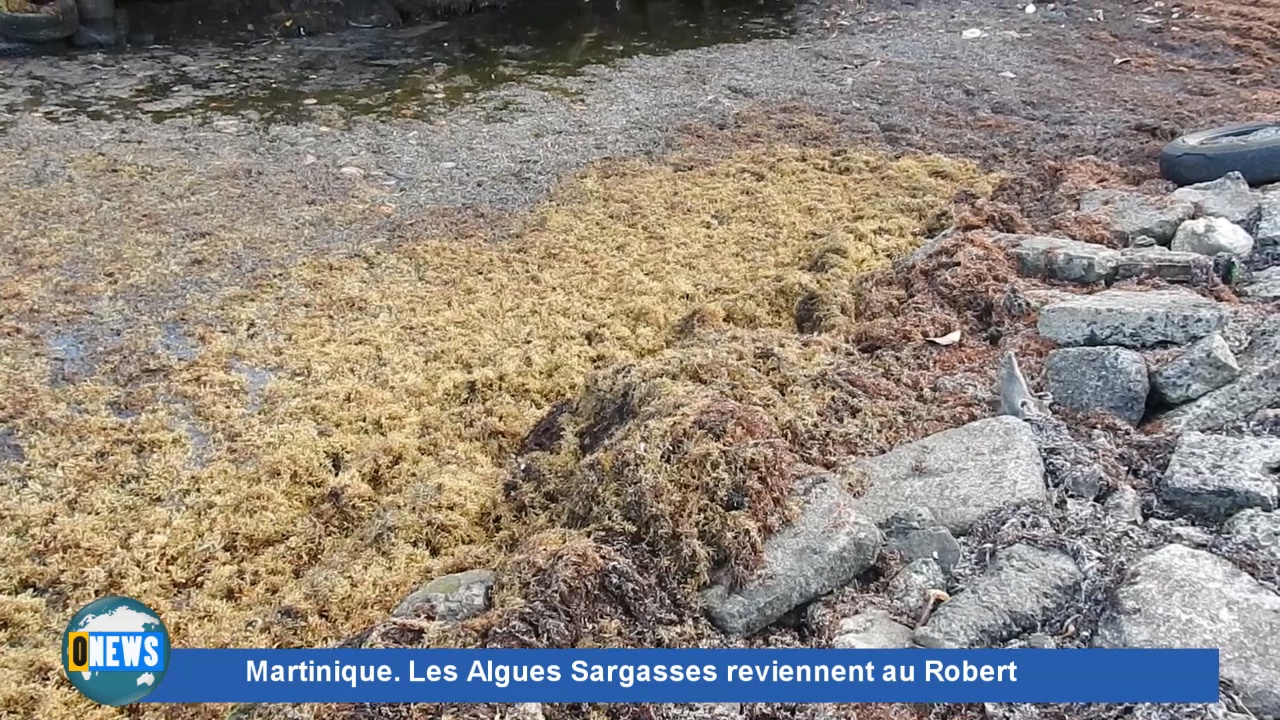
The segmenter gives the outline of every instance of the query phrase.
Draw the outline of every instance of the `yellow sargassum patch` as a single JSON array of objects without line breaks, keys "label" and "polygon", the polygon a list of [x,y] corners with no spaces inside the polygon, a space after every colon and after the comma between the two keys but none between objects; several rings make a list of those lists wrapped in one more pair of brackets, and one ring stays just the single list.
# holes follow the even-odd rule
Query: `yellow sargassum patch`
[{"label": "yellow sargassum patch", "polygon": [[[343,255],[305,251],[313,234],[369,221],[351,208],[294,204],[286,193],[236,201],[201,193],[185,160],[138,169],[126,158],[68,158],[73,174],[35,189],[0,187],[0,224],[15,230],[0,254],[0,444],[0,666],[0,708],[24,717],[81,719],[114,715],[78,698],[60,673],[57,636],[75,608],[102,594],[128,594],[158,610],[179,646],[301,646],[332,642],[386,614],[407,591],[430,575],[490,560],[504,464],[517,443],[553,402],[581,391],[591,371],[663,350],[684,321],[793,332],[798,301],[809,291],[832,291],[858,273],[910,250],[945,216],[955,191],[987,187],[976,167],[944,158],[785,149],[745,151],[709,164],[610,162],[587,170],[520,221],[515,238],[499,243],[436,236]],[[105,332],[125,295],[145,303],[149,286],[197,276],[213,286],[116,333]],[[71,324],[86,332],[85,347],[109,347],[90,370],[67,382],[50,382],[61,362],[49,338]],[[176,332],[196,350],[186,355],[158,351]],[[245,256],[278,270],[248,283]],[[129,216],[108,212],[97,198],[148,211]]]}]

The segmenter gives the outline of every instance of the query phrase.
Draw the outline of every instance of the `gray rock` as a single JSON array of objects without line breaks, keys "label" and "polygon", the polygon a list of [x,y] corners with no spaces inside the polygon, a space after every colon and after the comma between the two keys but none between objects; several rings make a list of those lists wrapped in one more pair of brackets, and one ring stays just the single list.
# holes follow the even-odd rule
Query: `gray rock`
[{"label": "gray rock", "polygon": [[1054,303],[1076,297],[1077,294],[1052,288],[1031,288],[1026,291],[1025,295],[1034,310],[1038,310],[1043,307]]},{"label": "gray rock", "polygon": [[1162,529],[1169,539],[1180,544],[1195,548],[1204,548],[1213,544],[1215,538],[1211,533],[1195,526],[1189,525],[1171,524]]},{"label": "gray rock", "polygon": [[1038,649],[1056,649],[1056,644],[1053,638],[1043,633],[1033,633],[1026,638],[1025,643],[1027,647]]},{"label": "gray rock", "polygon": [[1118,346],[1060,348],[1051,352],[1045,361],[1048,389],[1056,404],[1078,413],[1104,412],[1116,416],[1132,425],[1137,425],[1143,417],[1149,388],[1148,373],[1144,358],[1136,352]]},{"label": "gray rock", "polygon": [[1082,581],[1083,575],[1070,557],[1060,552],[1042,550],[1019,543],[998,552],[991,566],[968,587],[935,610],[928,623],[916,631],[914,638],[916,644],[929,648],[960,648],[985,646],[1005,642],[1023,633],[1035,631],[1048,616],[1066,602]]},{"label": "gray rock", "polygon": [[1221,677],[1233,684],[1247,708],[1261,718],[1280,716],[1280,644],[1275,640],[1280,623],[1280,597],[1221,557],[1178,545],[1169,545],[1136,561],[1127,581],[1117,590],[1117,609],[1102,619],[1095,644],[1103,647],[1174,648],[1182,647],[1219,648]]},{"label": "gray rock", "polygon": [[1157,279],[1176,284],[1205,285],[1215,276],[1212,258],[1192,252],[1175,252],[1164,247],[1143,247],[1135,246],[1119,252],[1115,268],[1114,280],[1119,281],[1133,279]]},{"label": "gray rock", "polygon": [[[662,720],[740,720],[745,715],[741,703],[682,703],[664,705],[661,710],[654,713],[653,717]],[[1221,718],[1211,718],[1205,720],[1225,720]]]},{"label": "gray rock", "polygon": [[1259,219],[1263,194],[1250,188],[1247,182],[1239,172],[1232,172],[1217,180],[1182,187],[1170,194],[1170,201],[1189,203],[1195,207],[1197,214],[1213,218],[1220,218],[1241,226],[1248,232],[1254,229]]},{"label": "gray rock", "polygon": [[844,468],[841,472],[865,484],[865,491],[856,501],[859,511],[877,523],[889,518],[904,507],[923,506],[929,509],[941,525],[961,536],[986,513],[1008,503],[1044,499],[1046,495],[1043,465],[1034,431],[1024,422],[1007,415],[977,421],[900,446],[883,455],[858,461]]},{"label": "gray rock", "polygon": [[1240,226],[1225,219],[1213,217],[1205,217],[1186,221],[1180,226],[1171,243],[1171,251],[1188,252],[1208,256],[1213,256],[1224,253],[1238,257],[1246,257],[1252,252],[1254,244],[1252,236]]},{"label": "gray rock", "polygon": [[1261,551],[1280,563],[1280,513],[1272,512],[1268,513],[1255,508],[1242,511],[1231,518],[1225,525],[1226,532],[1233,537]]},{"label": "gray rock", "polygon": [[1175,509],[1209,521],[1219,521],[1247,508],[1276,509],[1278,489],[1273,469],[1280,464],[1280,439],[1268,438],[1235,437],[1189,432],[1180,437],[1160,486],[1160,498]]},{"label": "gray rock", "polygon": [[21,444],[16,435],[11,429],[4,427],[0,427],[0,462],[23,462],[26,458]]},{"label": "gray rock", "polygon": [[1070,496],[1090,501],[1094,500],[1101,491],[1106,479],[1101,470],[1095,466],[1088,468],[1080,468],[1078,472],[1071,472],[1063,483],[1063,488]]},{"label": "gray rock", "polygon": [[1128,243],[1137,237],[1148,236],[1158,243],[1167,245],[1182,222],[1192,217],[1195,211],[1194,205],[1189,202],[1149,196],[1139,193],[1102,189],[1084,193],[1080,200],[1081,212],[1107,219],[1110,224],[1113,238]]},{"label": "gray rock", "polygon": [[1130,291],[1108,290],[1099,293],[1078,296],[1048,305],[1041,310],[1037,326],[1040,334],[1064,346],[1118,345],[1133,348],[1153,347],[1163,344],[1185,344],[1206,336],[1220,329],[1226,321],[1226,313],[1217,303],[1189,291],[1177,290]]},{"label": "gray rock", "polygon": [[[1256,413],[1269,407],[1280,407],[1280,315],[1267,315],[1248,333],[1251,338],[1243,349],[1235,352],[1242,372],[1236,381],[1163,415],[1159,420],[1165,430],[1177,433],[1193,430],[1205,431],[1220,428],[1249,419]],[[1232,323],[1230,339],[1235,334],[1236,324]],[[1233,345],[1237,347],[1241,344],[1238,339]]]},{"label": "gray rock", "polygon": [[914,531],[939,527],[937,522],[931,511],[926,507],[912,507],[895,513],[880,524],[881,528],[889,538],[899,537]]},{"label": "gray rock", "polygon": [[831,475],[823,473],[810,476],[796,490],[802,505],[801,514],[795,522],[765,541],[763,568],[743,587],[731,592],[724,583],[716,584],[702,593],[710,619],[722,631],[736,635],[746,635],[764,628],[795,607],[845,585],[873,564],[883,544],[883,537],[872,520],[864,518],[856,509],[851,495]]},{"label": "gray rock", "polygon": [[1280,357],[1251,370],[1244,370],[1237,381],[1167,413],[1159,419],[1165,429],[1174,432],[1184,432],[1190,430],[1213,430],[1249,417],[1259,411],[1280,401]]},{"label": "gray rock", "polygon": [[1018,263],[1020,272],[1024,276],[1084,284],[1108,282],[1114,279],[1116,264],[1120,256],[1118,252],[1104,246],[1067,239],[1041,236],[1000,234],[993,237],[996,242],[1008,248]]},{"label": "gray rock", "polygon": [[887,588],[887,595],[895,610],[906,617],[921,618],[932,590],[946,590],[946,579],[938,563],[931,559],[922,559],[913,561],[902,568],[890,581]]},{"label": "gray rock", "polygon": [[544,714],[540,703],[516,703],[512,705],[505,716],[506,720],[544,720]]},{"label": "gray rock", "polygon": [[1159,246],[1159,244],[1155,238],[1147,235],[1138,235],[1129,239],[1129,248],[1150,248]]},{"label": "gray rock", "polygon": [[1280,193],[1270,193],[1264,196],[1261,207],[1259,220],[1254,230],[1254,239],[1260,247],[1271,247],[1280,245]]},{"label": "gray rock", "polygon": [[1190,345],[1184,352],[1162,367],[1151,372],[1151,387],[1163,402],[1173,405],[1189,402],[1230,383],[1240,376],[1240,366],[1224,338],[1217,332]]},{"label": "gray rock", "polygon": [[959,234],[953,224],[904,257],[894,262],[894,267],[901,271],[914,267],[930,257],[948,240]]},{"label": "gray rock", "polygon": [[1275,266],[1255,273],[1253,277],[1239,288],[1240,295],[1264,301],[1271,301],[1280,300],[1280,266]]},{"label": "gray rock", "polygon": [[402,601],[392,612],[392,617],[408,617],[453,622],[461,621],[486,611],[489,606],[491,588],[497,580],[494,571],[479,569],[442,576],[423,585]]},{"label": "gray rock", "polygon": [[911,628],[892,619],[888,612],[877,609],[860,611],[859,614],[840,621],[840,631],[831,642],[831,646],[848,650],[897,650],[911,645]]},{"label": "gray rock", "polygon": [[846,649],[896,649],[908,647],[913,633],[912,629],[893,620],[887,611],[876,608],[870,608],[840,622],[837,635],[832,642],[832,647]]},{"label": "gray rock", "polygon": [[1106,499],[1103,504],[1104,510],[1113,518],[1121,522],[1139,524],[1143,523],[1142,497],[1134,488],[1128,485],[1120,485]]},{"label": "gray rock", "polygon": [[907,562],[923,559],[929,559],[935,561],[946,575],[949,575],[961,556],[961,546],[948,529],[941,527],[927,529],[913,530],[897,536],[891,536],[887,541],[886,550],[897,553]]}]

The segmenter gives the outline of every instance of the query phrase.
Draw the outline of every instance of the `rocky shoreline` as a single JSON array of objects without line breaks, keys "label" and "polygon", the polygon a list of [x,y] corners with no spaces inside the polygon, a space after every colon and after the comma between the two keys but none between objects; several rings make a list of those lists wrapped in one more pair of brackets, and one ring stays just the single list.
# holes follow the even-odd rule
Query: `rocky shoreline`
[{"label": "rocky shoreline", "polygon": [[[1250,190],[1231,180],[1169,194],[1152,176],[1159,145],[1179,133],[1275,109],[1266,68],[1242,75],[1216,36],[1173,34],[1168,10],[1062,4],[1023,7],[919,1],[809,7],[803,36],[634,56],[567,76],[480,85],[416,57],[409,36],[375,30],[232,48],[203,44],[11,61],[0,79],[0,138],[7,152],[5,218],[17,231],[0,264],[27,282],[5,298],[3,336],[25,389],[1,398],[0,467],[15,528],[3,619],[17,630],[2,699],[21,715],[94,719],[62,678],[46,639],[63,628],[69,606],[119,586],[142,593],[198,643],[256,645],[329,643],[392,612],[346,645],[539,645],[859,647],[970,643],[1037,648],[1223,640],[1235,659],[1218,707],[608,707],[610,718],[644,718],[1211,718],[1269,707],[1276,682],[1274,650],[1220,616],[1273,619],[1277,580],[1273,444],[1277,436],[1275,188]],[[472,478],[500,481],[499,453],[422,459],[451,436],[421,424],[423,385],[446,359],[422,325],[364,324],[373,316],[418,319],[432,281],[473,275],[430,257],[479,258],[567,178],[608,158],[659,158],[666,180],[609,201],[623,208],[653,198],[710,163],[725,183],[756,187],[762,169],[837,178],[900,172],[890,161],[860,157],[865,148],[966,157],[1010,177],[989,202],[962,192],[956,226],[861,289],[836,282],[842,257],[885,235],[918,241],[946,225],[867,194],[837,203],[868,220],[837,214],[769,272],[807,283],[751,300],[780,301],[781,329],[711,327],[719,316],[696,309],[677,322],[659,357],[607,372],[578,397],[571,388],[516,398],[529,417],[468,407],[470,438],[510,440],[516,469],[495,493],[506,516],[491,518],[449,495]],[[624,513],[655,510],[629,492],[651,491],[680,510],[650,548],[634,536],[589,533],[592,499],[614,500]],[[511,708],[252,708],[272,718],[511,717]],[[687,549],[745,561],[686,598],[664,564]],[[706,255],[775,236],[750,224],[758,203],[689,221],[721,232]],[[514,286],[530,296],[583,267],[573,246]],[[140,517],[153,517],[155,547],[134,559],[113,551]],[[1003,354],[1012,353],[1035,390],[1000,403]],[[94,528],[95,549],[61,552],[67,516]],[[494,392],[487,357],[457,383],[470,396]],[[247,468],[253,482],[221,487],[201,466]],[[687,502],[754,519],[699,526]],[[589,708],[521,707],[524,716],[580,720]],[[597,236],[621,236],[650,220],[619,212]],[[207,718],[221,707],[146,709],[147,717]],[[831,543],[822,518],[865,513]],[[755,570],[776,567],[788,581],[772,599]],[[840,198],[822,183],[784,210]],[[687,462],[664,475],[657,463],[660,442]],[[135,568],[161,566],[168,577],[145,589]],[[69,464],[102,481],[60,485]],[[720,463],[719,486],[687,470]],[[1168,622],[1173,613],[1205,613],[1205,625]],[[600,332],[571,329],[565,343],[596,342]],[[637,272],[652,277],[677,264],[665,257]],[[984,459],[955,448],[974,441],[990,447]],[[459,313],[492,286],[472,284]],[[447,104],[451,81],[475,94]],[[469,350],[489,336],[460,335]],[[246,577],[268,584],[253,598]],[[784,147],[781,156],[739,150]]]},{"label": "rocky shoreline", "polygon": [[[1278,268],[1268,259],[1278,240],[1269,230],[1280,215],[1279,189],[1252,190],[1230,178],[1161,196],[1110,190],[1105,207],[1087,192],[1080,206],[1107,228],[1110,245],[1046,236],[950,230],[898,265],[897,272],[955,254],[972,242],[992,242],[1010,255],[1023,279],[1004,290],[1024,303],[1023,316],[1052,347],[1043,364],[1045,410],[992,401],[1004,411],[829,471],[809,470],[793,488],[797,519],[765,541],[762,567],[743,584],[722,580],[701,592],[706,616],[722,635],[712,645],[751,646],[779,632],[800,632],[799,646],[852,648],[1111,647],[1219,647],[1224,700],[1216,706],[1160,707],[987,706],[966,717],[1023,718],[1186,717],[1272,720],[1280,715],[1280,527],[1280,313],[1267,288]],[[485,617],[500,572],[475,570],[430,581],[399,605],[389,622],[450,626]],[[663,706],[651,709],[655,717],[705,717],[710,710]],[[368,646],[389,630],[382,625],[350,639],[346,646]],[[1257,271],[1219,277],[1235,261]],[[814,717],[861,717],[825,709]],[[1221,238],[1249,237],[1225,250]],[[247,718],[265,709],[241,708]],[[1197,243],[1179,243],[1194,231]],[[521,710],[541,718],[543,708]]]}]

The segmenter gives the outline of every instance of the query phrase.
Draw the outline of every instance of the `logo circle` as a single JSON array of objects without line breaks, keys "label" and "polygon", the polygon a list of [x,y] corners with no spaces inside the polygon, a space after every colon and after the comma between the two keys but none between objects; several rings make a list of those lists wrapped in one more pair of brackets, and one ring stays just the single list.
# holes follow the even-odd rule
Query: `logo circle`
[{"label": "logo circle", "polygon": [[[92,701],[103,705],[120,706],[138,702],[150,694],[159,685],[169,665],[171,647],[168,632],[157,613],[135,599],[119,596],[99,598],[80,609],[71,619],[62,637],[62,664],[68,678],[80,693]],[[116,666],[108,669],[97,669],[104,662]],[[127,635],[130,633],[152,633],[147,636]]]}]

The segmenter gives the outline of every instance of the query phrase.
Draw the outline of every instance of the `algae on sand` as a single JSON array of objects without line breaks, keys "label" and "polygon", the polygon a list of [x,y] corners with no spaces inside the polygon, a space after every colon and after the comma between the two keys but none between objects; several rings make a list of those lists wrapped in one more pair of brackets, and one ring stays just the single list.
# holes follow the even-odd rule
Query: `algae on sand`
[{"label": "algae on sand", "polygon": [[[974,165],[940,158],[784,149],[746,150],[718,160],[681,163],[612,162],[594,166],[528,215],[513,241],[495,245],[472,238],[432,237],[405,241],[395,248],[315,255],[314,236],[343,226],[370,227],[365,197],[311,206],[271,192],[259,215],[214,193],[182,194],[193,160],[131,168],[127,158],[96,155],[68,158],[74,173],[52,178],[36,193],[13,185],[0,189],[0,224],[18,230],[0,257],[0,272],[16,280],[0,295],[0,416],[23,450],[21,462],[0,462],[0,629],[6,648],[0,706],[43,719],[107,717],[107,711],[87,710],[61,678],[52,638],[77,606],[106,593],[130,594],[157,610],[184,646],[301,646],[331,642],[380,618],[415,584],[437,573],[500,560],[502,522],[511,516],[502,492],[506,461],[553,403],[579,394],[593,370],[652,356],[698,328],[758,328],[794,345],[795,302],[806,292],[834,288],[914,247],[960,189],[987,186]],[[742,455],[702,456],[693,446],[687,460],[773,468],[780,422],[708,394],[697,415],[673,414],[682,429],[710,414],[743,438]],[[76,382],[51,386],[43,333],[68,322],[101,329],[94,373]],[[190,273],[217,289],[156,310],[174,316],[197,351],[178,357],[155,352],[166,330],[141,323],[153,289]],[[727,523],[713,529],[730,556],[748,557],[758,538],[749,527]],[[814,253],[835,243],[843,248],[824,273],[809,270]],[[543,553],[572,552],[586,564],[599,555],[568,538]],[[100,205],[98,195],[152,211],[128,218]],[[206,716],[217,709],[147,708],[143,714]],[[265,387],[251,387],[239,367],[271,372]],[[685,558],[693,577],[721,556]],[[770,511],[759,526],[766,531],[779,516]],[[244,267],[271,269],[247,280]],[[228,166],[224,180],[245,182]],[[740,491],[765,493],[767,482]]]}]

